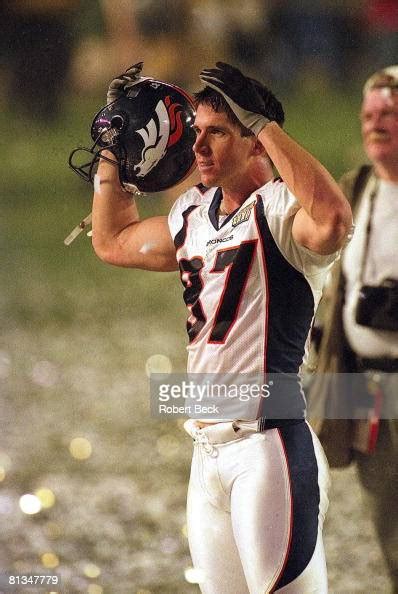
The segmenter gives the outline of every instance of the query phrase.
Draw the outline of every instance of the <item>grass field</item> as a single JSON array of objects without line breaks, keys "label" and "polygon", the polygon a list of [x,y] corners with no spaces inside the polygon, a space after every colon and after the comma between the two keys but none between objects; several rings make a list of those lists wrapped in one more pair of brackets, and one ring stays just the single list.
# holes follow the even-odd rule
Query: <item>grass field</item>
[{"label": "grass field", "polygon": [[[185,362],[184,309],[177,275],[121,270],[103,265],[93,256],[89,239],[83,235],[67,249],[62,240],[90,210],[91,189],[66,168],[69,151],[77,144],[88,142],[88,123],[100,102],[78,102],[53,129],[3,112],[0,118],[7,144],[3,146],[1,164],[1,237],[2,265],[0,361],[1,419],[0,468],[0,513],[2,520],[0,563],[2,570],[43,573],[52,567],[64,580],[57,592],[97,594],[192,594],[199,590],[184,579],[184,571],[191,566],[185,534],[185,497],[191,446],[177,421],[159,422],[149,416],[147,366],[154,354],[169,358],[174,371],[183,370]],[[388,593],[388,583],[371,524],[360,507],[354,469],[333,474],[332,507],[326,530],[331,594]],[[349,99],[329,95],[326,104],[320,93],[308,93],[287,104],[287,130],[311,150],[337,175],[361,160],[356,107]],[[31,516],[21,511],[18,501],[21,495],[47,488],[56,496],[54,504]],[[152,197],[142,201],[142,214],[167,213],[171,198]],[[91,456],[78,460],[70,454],[70,441],[80,437],[92,446]]]}]

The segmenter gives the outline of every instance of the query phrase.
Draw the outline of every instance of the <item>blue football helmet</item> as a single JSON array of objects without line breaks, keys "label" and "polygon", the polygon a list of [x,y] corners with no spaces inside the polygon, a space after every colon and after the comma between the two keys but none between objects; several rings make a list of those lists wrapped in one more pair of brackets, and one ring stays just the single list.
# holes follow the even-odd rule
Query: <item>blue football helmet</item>
[{"label": "blue football helmet", "polygon": [[[192,127],[194,122],[195,108],[191,97],[183,90],[175,85],[151,79],[144,79],[127,90],[125,94],[100,110],[94,118],[91,127],[91,136],[94,143],[91,148],[80,147],[73,150],[69,158],[69,164],[72,169],[87,181],[93,182],[94,176],[99,159],[105,159],[118,165],[119,177],[122,187],[132,193],[150,193],[162,191],[173,187],[190,174],[196,162],[192,148],[195,141],[195,133]],[[115,154],[115,160],[101,155],[105,148]],[[82,156],[88,153],[92,156],[88,162],[81,162]]]}]

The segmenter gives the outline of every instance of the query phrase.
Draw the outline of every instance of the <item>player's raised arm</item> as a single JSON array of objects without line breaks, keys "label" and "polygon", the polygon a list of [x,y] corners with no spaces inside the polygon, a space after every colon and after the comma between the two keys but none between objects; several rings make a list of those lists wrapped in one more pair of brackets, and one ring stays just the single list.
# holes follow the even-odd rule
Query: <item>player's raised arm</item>
[{"label": "player's raised arm", "polygon": [[[129,68],[110,83],[107,95],[107,105],[100,110],[93,120],[91,133],[94,143],[91,149],[79,148],[72,151],[69,161],[70,166],[83,178],[94,183],[94,194],[92,220],[93,249],[101,259],[114,265],[160,271],[170,271],[178,269],[174,244],[169,229],[167,217],[161,216],[140,220],[135,199],[137,195],[150,194],[168,189],[174,186],[189,174],[195,162],[195,157],[192,148],[195,136],[192,126],[195,113],[194,103],[186,92],[172,84],[141,76],[143,63],[139,62]],[[79,164],[79,158],[87,159],[87,153],[92,154],[89,163]],[[99,161],[97,173],[93,179],[94,165]]]},{"label": "player's raised arm", "polygon": [[327,170],[310,154],[284,132],[276,122],[274,111],[278,106],[269,103],[266,90],[261,92],[255,81],[246,77],[237,69],[219,61],[216,68],[203,70],[200,77],[202,81],[222,94],[240,121],[256,135],[275,165],[284,182],[300,203],[301,207],[295,216],[292,233],[296,242],[320,254],[331,254],[343,245],[352,225],[352,216],[349,204],[339,187]]},{"label": "player's raised arm", "polygon": [[350,206],[338,185],[324,166],[290,137],[274,122],[270,122],[260,133],[259,138],[291,192],[296,196],[302,207],[295,215],[292,231],[293,236],[296,242],[316,252],[323,254],[333,253],[344,244],[352,227],[352,215]]},{"label": "player's raised arm", "polygon": [[[92,216],[92,241],[95,252],[105,262],[119,266],[161,271],[170,271],[178,269],[175,253],[175,248],[170,233],[166,216],[153,217],[140,221],[136,203],[132,195],[123,190],[120,184],[117,166],[101,160],[95,180],[95,186]],[[112,158],[115,157],[110,153],[104,153]]]}]

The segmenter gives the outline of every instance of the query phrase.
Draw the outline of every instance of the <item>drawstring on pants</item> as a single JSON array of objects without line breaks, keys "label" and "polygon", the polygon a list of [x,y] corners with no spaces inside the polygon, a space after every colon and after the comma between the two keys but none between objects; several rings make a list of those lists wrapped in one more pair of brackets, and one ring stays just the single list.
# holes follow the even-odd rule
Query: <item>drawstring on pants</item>
[{"label": "drawstring on pants", "polygon": [[216,457],[218,454],[217,449],[210,443],[208,437],[203,429],[197,428],[193,428],[192,432],[192,436],[194,440],[194,443],[202,447],[206,454],[211,455],[209,456]]}]

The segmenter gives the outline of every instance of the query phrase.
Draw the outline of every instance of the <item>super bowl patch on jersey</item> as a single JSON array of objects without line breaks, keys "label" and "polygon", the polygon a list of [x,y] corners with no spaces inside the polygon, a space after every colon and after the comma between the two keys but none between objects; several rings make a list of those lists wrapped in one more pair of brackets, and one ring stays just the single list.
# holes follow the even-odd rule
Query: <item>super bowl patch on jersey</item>
[{"label": "super bowl patch on jersey", "polygon": [[253,208],[257,201],[253,201],[237,213],[232,219],[232,227],[235,227],[240,224],[248,220],[249,220],[251,212]]}]

